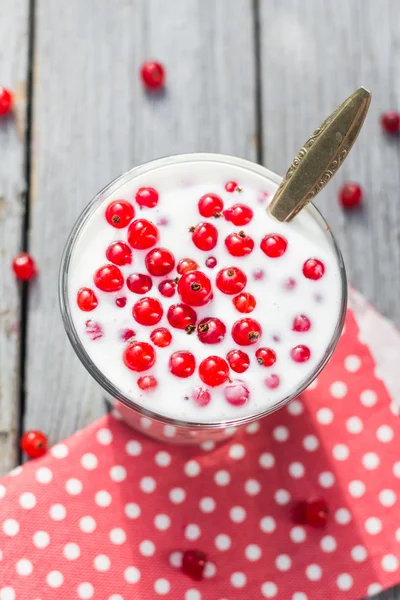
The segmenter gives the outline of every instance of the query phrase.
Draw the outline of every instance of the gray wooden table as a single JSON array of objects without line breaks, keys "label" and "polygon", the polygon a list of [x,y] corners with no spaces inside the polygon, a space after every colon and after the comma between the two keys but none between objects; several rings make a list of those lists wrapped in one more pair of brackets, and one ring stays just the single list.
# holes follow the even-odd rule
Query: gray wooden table
[{"label": "gray wooden table", "polygon": [[[288,0],[95,0],[0,0],[0,84],[16,90],[16,125],[11,119],[0,123],[0,472],[5,472],[18,462],[17,441],[22,428],[39,428],[47,432],[53,444],[104,413],[102,397],[74,355],[62,328],[57,299],[57,274],[62,249],[71,226],[89,199],[111,179],[138,163],[167,154],[194,151],[224,152],[261,162],[281,174],[308,134],[339,102],[361,84],[374,92],[370,115],[354,152],[318,202],[342,246],[351,282],[386,315],[400,326],[400,142],[383,137],[379,124],[379,113],[389,108],[400,108],[400,2],[393,0],[336,0],[332,2]],[[147,97],[138,81],[138,66],[151,56],[166,64],[168,80],[167,92],[160,97]],[[10,260],[20,248],[29,249],[38,263],[40,274],[34,285],[18,287],[10,271]],[[359,181],[366,191],[365,208],[354,214],[343,213],[336,204],[337,187],[347,179]],[[394,590],[381,598],[400,598]]]}]

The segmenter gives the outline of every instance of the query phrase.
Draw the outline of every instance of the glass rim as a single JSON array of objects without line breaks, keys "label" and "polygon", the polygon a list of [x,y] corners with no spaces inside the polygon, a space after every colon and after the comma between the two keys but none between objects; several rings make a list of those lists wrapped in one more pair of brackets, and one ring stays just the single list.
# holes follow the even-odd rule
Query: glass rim
[{"label": "glass rim", "polygon": [[87,371],[94,379],[111,397],[144,416],[165,424],[188,429],[216,429],[241,426],[260,419],[278,410],[300,395],[316,378],[330,359],[340,338],[346,315],[348,295],[347,278],[342,254],[334,236],[320,211],[311,202],[303,209],[308,211],[321,227],[333,248],[338,262],[341,282],[341,303],[339,317],[330,342],[323,357],[313,371],[298,387],[295,391],[264,410],[251,415],[230,419],[209,422],[185,421],[166,416],[145,407],[126,397],[101,371],[92,360],[82,345],[71,315],[68,298],[68,278],[70,261],[75,243],[92,213],[109,195],[115,192],[122,186],[137,176],[160,167],[181,163],[196,162],[217,162],[234,165],[254,172],[278,185],[282,178],[265,167],[244,159],[223,154],[209,153],[186,153],[163,157],[141,164],[118,176],[95,195],[79,215],[67,239],[60,265],[58,284],[59,303],[65,330],[73,349]]}]

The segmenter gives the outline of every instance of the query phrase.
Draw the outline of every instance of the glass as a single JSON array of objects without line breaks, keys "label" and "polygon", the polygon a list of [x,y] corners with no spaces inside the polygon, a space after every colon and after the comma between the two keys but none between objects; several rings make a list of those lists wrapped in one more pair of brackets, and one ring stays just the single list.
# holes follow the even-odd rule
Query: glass
[{"label": "glass", "polygon": [[330,358],[339,340],[344,323],[347,305],[347,284],[345,268],[340,250],[326,222],[314,205],[310,204],[305,208],[319,225],[335,253],[341,274],[341,304],[339,316],[332,338],[322,359],[307,379],[291,394],[283,398],[277,403],[254,415],[205,424],[170,418],[147,409],[124,396],[93,362],[82,345],[73,322],[68,301],[68,275],[71,256],[76,242],[87,221],[98,206],[105,201],[123,185],[129,183],[139,175],[160,167],[200,161],[215,162],[241,167],[260,175],[278,186],[282,178],[264,167],[239,158],[215,154],[199,154],[195,153],[168,157],[156,160],[134,168],[116,179],[100,192],[87,206],[78,219],[67,241],[61,264],[59,280],[59,295],[61,311],[66,332],[77,355],[90,374],[101,387],[113,404],[117,407],[123,418],[133,427],[154,438],[174,443],[195,444],[208,441],[221,441],[234,434],[237,429],[258,420],[279,409],[303,392],[319,374]]}]

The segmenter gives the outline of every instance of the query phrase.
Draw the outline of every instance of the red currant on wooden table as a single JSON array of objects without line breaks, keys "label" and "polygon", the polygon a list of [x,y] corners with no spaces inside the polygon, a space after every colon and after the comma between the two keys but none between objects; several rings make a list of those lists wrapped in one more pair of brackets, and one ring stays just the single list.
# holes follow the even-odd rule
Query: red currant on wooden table
[{"label": "red currant on wooden table", "polygon": [[158,204],[159,196],[158,192],[154,188],[150,187],[142,187],[136,192],[135,199],[137,203],[140,207],[154,208]]},{"label": "red currant on wooden table", "polygon": [[201,197],[198,203],[199,212],[203,217],[207,218],[220,216],[221,211],[222,211],[224,206],[222,198],[216,194],[209,193]]},{"label": "red currant on wooden table", "polygon": [[226,220],[233,223],[236,226],[242,226],[246,225],[250,222],[253,217],[253,210],[249,207],[243,204],[236,204],[231,207],[223,211],[223,215]]},{"label": "red currant on wooden table", "polygon": [[131,342],[125,349],[123,355],[123,359],[126,366],[131,370],[138,372],[146,371],[152,367],[156,360],[156,354],[154,349],[148,342]]},{"label": "red currant on wooden table", "polygon": [[14,259],[12,265],[13,270],[15,275],[18,279],[27,281],[33,278],[37,273],[36,265],[32,257],[28,253],[24,252],[17,255]]},{"label": "red currant on wooden table", "polygon": [[294,318],[292,326],[292,330],[298,332],[308,332],[311,326],[311,323],[308,317],[304,315],[299,315]]},{"label": "red currant on wooden table", "polygon": [[296,362],[300,363],[307,362],[309,359],[311,355],[310,349],[307,346],[303,345],[298,345],[291,350],[290,355],[293,361]]},{"label": "red currant on wooden table", "polygon": [[204,251],[208,251],[212,250],[216,246],[218,239],[218,231],[214,225],[210,223],[199,223],[192,231],[192,240],[196,247]]},{"label": "red currant on wooden table", "polygon": [[81,310],[85,312],[89,312],[93,310],[97,307],[98,303],[97,297],[92,289],[84,287],[79,290],[77,294],[77,302],[78,306]]},{"label": "red currant on wooden table", "polygon": [[94,275],[94,282],[97,288],[105,292],[114,292],[119,291],[123,287],[124,283],[124,279],[122,274],[120,270],[117,266],[111,264],[107,264],[99,268]]},{"label": "red currant on wooden table", "polygon": [[161,294],[165,297],[173,297],[176,291],[176,284],[174,280],[163,280],[158,286],[158,288]]},{"label": "red currant on wooden table", "polygon": [[273,349],[267,348],[258,348],[255,354],[258,363],[262,366],[267,367],[271,367],[276,361],[276,354]]},{"label": "red currant on wooden table", "polygon": [[145,264],[147,269],[151,275],[156,276],[164,276],[170,273],[173,269],[175,265],[175,259],[172,253],[168,250],[164,248],[155,248],[148,252],[145,258]]},{"label": "red currant on wooden table", "polygon": [[178,262],[177,269],[178,274],[182,275],[187,273],[191,271],[194,271],[198,269],[198,264],[193,259],[187,258],[183,258]]},{"label": "red currant on wooden table", "polygon": [[324,274],[325,270],[324,264],[319,260],[315,258],[309,258],[304,264],[302,269],[304,276],[308,279],[313,280],[317,280],[321,278]]},{"label": "red currant on wooden table", "polygon": [[232,299],[234,305],[237,310],[242,313],[250,313],[255,309],[256,305],[256,301],[255,297],[251,294],[246,292],[242,292],[242,293]]},{"label": "red currant on wooden table", "polygon": [[238,321],[233,325],[232,330],[232,336],[234,340],[238,345],[245,346],[250,345],[256,343],[260,339],[262,332],[261,326],[258,322],[253,319],[249,318],[245,318]]},{"label": "red currant on wooden table", "polygon": [[273,258],[277,258],[282,256],[286,252],[288,244],[287,240],[284,237],[277,234],[267,234],[262,240],[260,245],[261,249],[268,257]]},{"label": "red currant on wooden table", "polygon": [[191,549],[184,552],[182,558],[182,571],[197,581],[202,579],[207,560],[207,556],[204,552],[197,550]]},{"label": "red currant on wooden table", "polygon": [[134,274],[129,275],[126,281],[127,286],[130,291],[137,294],[144,294],[152,289],[152,280],[150,276],[146,274],[136,273],[132,273]]},{"label": "red currant on wooden table", "polygon": [[213,269],[217,264],[217,259],[214,257],[210,257],[206,259],[205,264],[208,268]]},{"label": "red currant on wooden table", "polygon": [[146,297],[137,301],[133,307],[132,312],[134,319],[140,324],[146,326],[151,326],[157,324],[161,319],[163,315],[163,309],[161,303],[155,298]]},{"label": "red currant on wooden table", "polygon": [[218,386],[224,383],[229,377],[229,366],[225,359],[218,356],[209,356],[200,363],[199,368],[199,376],[204,383],[212,387]]},{"label": "red currant on wooden table", "polygon": [[400,131],[400,116],[399,112],[395,111],[388,111],[383,113],[381,117],[381,124],[384,131],[389,134],[398,134]]},{"label": "red currant on wooden table", "polygon": [[250,359],[248,355],[244,352],[240,350],[233,350],[227,353],[227,360],[231,369],[238,373],[242,373],[246,371],[249,367],[250,363]]},{"label": "red currant on wooden table", "polygon": [[124,200],[117,200],[110,203],[107,207],[105,214],[106,219],[109,224],[114,227],[118,229],[124,228],[131,222],[135,215],[135,211],[133,206],[128,202]]},{"label": "red currant on wooden table", "polygon": [[243,271],[236,267],[227,267],[218,272],[216,279],[216,284],[219,290],[224,293],[230,295],[237,294],[241,292],[246,285],[247,281],[247,277]]},{"label": "red currant on wooden table", "polygon": [[310,525],[316,527],[324,527],[327,523],[329,514],[328,505],[325,499],[319,498],[315,499],[305,500],[294,505],[292,511],[292,518],[297,523]]},{"label": "red currant on wooden table", "polygon": [[341,204],[344,208],[353,208],[358,206],[361,204],[363,197],[363,193],[362,189],[360,185],[356,183],[345,183],[339,191],[339,200]]},{"label": "red currant on wooden table", "polygon": [[115,241],[107,248],[106,253],[106,258],[112,263],[119,266],[123,266],[132,263],[132,251],[130,247],[125,242],[119,241]]},{"label": "red currant on wooden table", "polygon": [[246,235],[244,231],[240,231],[229,234],[225,240],[225,245],[228,251],[232,256],[239,257],[245,256],[249,254],[253,251],[254,247],[254,241],[250,236]]},{"label": "red currant on wooden table", "polygon": [[275,374],[270,374],[265,380],[265,384],[267,388],[272,389],[276,389],[280,384],[280,380],[279,376]]},{"label": "red currant on wooden table", "polygon": [[128,241],[131,247],[139,250],[148,249],[155,245],[158,241],[159,235],[157,227],[152,223],[145,219],[137,219],[131,223],[128,229],[128,236],[127,234]]},{"label": "red currant on wooden table", "polygon": [[40,431],[36,430],[32,430],[24,433],[21,438],[20,442],[20,446],[22,450],[28,457],[33,458],[37,458],[43,456],[47,452],[48,448],[48,440],[46,435]]},{"label": "red currant on wooden table", "polygon": [[158,383],[155,377],[148,375],[139,378],[137,382],[138,387],[143,391],[148,390],[155,389],[153,388],[157,387]]},{"label": "red currant on wooden table", "polygon": [[176,376],[181,378],[185,378],[190,377],[193,373],[195,369],[196,365],[195,357],[191,352],[185,351],[179,351],[172,354],[169,360],[169,368],[171,373]]},{"label": "red currant on wooden table", "polygon": [[178,285],[178,292],[183,302],[192,306],[202,306],[208,303],[212,297],[212,292],[211,283],[208,277],[200,271],[191,271],[182,276],[179,280]]},{"label": "red currant on wooden table", "polygon": [[235,181],[230,181],[225,184],[225,190],[230,193],[232,193],[236,191],[241,191],[241,189]]},{"label": "red currant on wooden table", "polygon": [[202,343],[207,344],[215,344],[220,343],[223,339],[225,335],[226,331],[226,327],[220,319],[216,318],[205,318],[198,324],[197,328],[197,332],[198,338]]},{"label": "red currant on wooden table", "polygon": [[0,86],[0,116],[4,116],[11,112],[13,104],[13,96],[11,92],[7,89],[3,87]]},{"label": "red currant on wooden table", "polygon": [[150,90],[158,90],[164,87],[165,81],[165,70],[162,64],[158,62],[154,61],[146,61],[142,66],[140,72],[141,78],[144,86]]},{"label": "red currant on wooden table", "polygon": [[211,400],[211,396],[210,392],[206,389],[200,387],[196,387],[193,391],[192,396],[192,398],[197,405],[201,407],[203,407],[207,405]]},{"label": "red currant on wooden table", "polygon": [[176,304],[169,307],[167,314],[168,321],[171,326],[177,329],[188,329],[188,331],[193,332],[195,328],[195,326],[197,319],[197,315],[193,308],[187,305],[183,304]]},{"label": "red currant on wooden table", "polygon": [[165,328],[158,328],[151,333],[150,338],[153,344],[158,347],[165,347],[169,346],[172,340],[172,336],[169,330]]},{"label": "red currant on wooden table", "polygon": [[248,401],[250,394],[249,389],[240,381],[236,381],[226,386],[224,390],[224,394],[225,398],[231,405],[236,406],[242,406]]}]

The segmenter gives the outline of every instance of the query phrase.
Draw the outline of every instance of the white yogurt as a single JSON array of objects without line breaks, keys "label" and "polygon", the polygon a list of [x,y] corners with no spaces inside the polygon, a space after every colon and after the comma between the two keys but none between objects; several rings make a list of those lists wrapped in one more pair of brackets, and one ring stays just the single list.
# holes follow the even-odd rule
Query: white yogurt
[{"label": "white yogurt", "polygon": [[[192,159],[142,172],[104,198],[87,220],[73,248],[68,272],[68,302],[75,329],[87,354],[106,378],[127,398],[158,414],[182,421],[205,423],[237,419],[262,413],[292,394],[310,377],[323,359],[331,342],[340,317],[343,290],[338,260],[329,238],[311,214],[304,209],[291,223],[280,223],[268,215],[266,208],[277,188],[276,183],[258,173],[239,166],[222,162]],[[207,306],[195,307],[199,321],[206,317],[218,317],[225,323],[227,332],[222,342],[216,345],[202,344],[195,333],[190,335],[169,325],[166,316],[168,306],[181,302],[177,293],[171,298],[162,297],[158,289],[158,282],[178,276],[175,270],[164,278],[153,277],[153,288],[144,295],[161,300],[165,314],[157,325],[150,327],[139,325],[132,316],[132,306],[142,297],[129,291],[125,284],[121,291],[113,293],[102,292],[94,285],[93,276],[97,269],[107,263],[105,252],[110,243],[117,240],[127,241],[127,228],[117,229],[109,225],[104,214],[109,203],[117,199],[129,200],[135,208],[136,217],[150,220],[158,226],[160,238],[156,246],[167,248],[175,255],[176,263],[184,257],[193,258],[212,281],[214,298]],[[210,355],[225,357],[231,349],[241,349],[250,356],[250,368],[241,374],[230,371],[230,379],[243,381],[250,393],[248,403],[239,407],[229,404],[224,395],[225,384],[211,389],[200,380],[197,368],[191,377],[184,379],[171,375],[168,365],[171,354],[176,351],[190,351],[195,355],[197,364]],[[156,349],[156,364],[145,373],[136,373],[126,367],[122,358],[127,343],[121,339],[121,330],[132,329],[136,332],[136,340],[150,342],[151,331],[164,326],[173,334],[171,346]],[[258,301],[255,310],[249,314],[239,313],[232,303],[232,296],[221,293],[215,286],[215,278],[220,269],[234,265],[246,272],[248,281],[244,291],[252,293]],[[249,225],[237,227],[223,218],[206,219],[199,214],[198,201],[206,193],[217,193],[223,200],[225,209],[237,203],[249,205],[255,213]],[[240,348],[233,340],[230,333],[234,322],[247,317],[260,322],[263,332],[256,344]],[[209,252],[200,251],[192,241],[189,228],[205,221],[212,222],[219,230],[218,246]],[[254,251],[244,257],[231,257],[223,241],[228,234],[242,229],[255,241]],[[285,237],[289,243],[285,254],[278,258],[269,258],[260,249],[261,238],[270,233],[276,233]],[[155,208],[139,208],[134,199],[138,188],[149,185],[159,191],[159,202]],[[98,306],[91,312],[82,312],[77,305],[77,291],[83,287],[92,288],[98,299]],[[133,250],[133,263],[120,268],[126,280],[131,273],[147,273],[144,260],[148,250]],[[318,258],[325,266],[324,276],[316,281],[305,278],[302,272],[303,263],[310,258]],[[276,364],[268,368],[260,365],[254,356],[258,347],[272,348],[277,356]],[[290,356],[291,349],[299,344],[305,344],[311,351],[311,358],[305,363],[295,363]],[[210,391],[212,399],[207,406],[199,407],[191,398],[193,389],[199,386]],[[312,323],[309,331],[301,333],[292,330],[292,321],[298,315],[306,315]],[[136,382],[142,375],[154,375],[159,385],[151,391],[141,391]],[[89,319],[100,325],[104,335],[93,341],[85,324]],[[271,374],[278,375],[281,384],[275,389],[269,389],[264,382]],[[232,180],[238,183],[242,191],[226,192],[225,183]],[[205,261],[210,256],[217,258],[217,266],[213,269],[206,268]],[[117,307],[114,300],[123,296],[127,298],[126,307]],[[289,291],[284,285],[290,278],[296,281],[295,287]],[[257,279],[258,272],[264,276]]]}]

